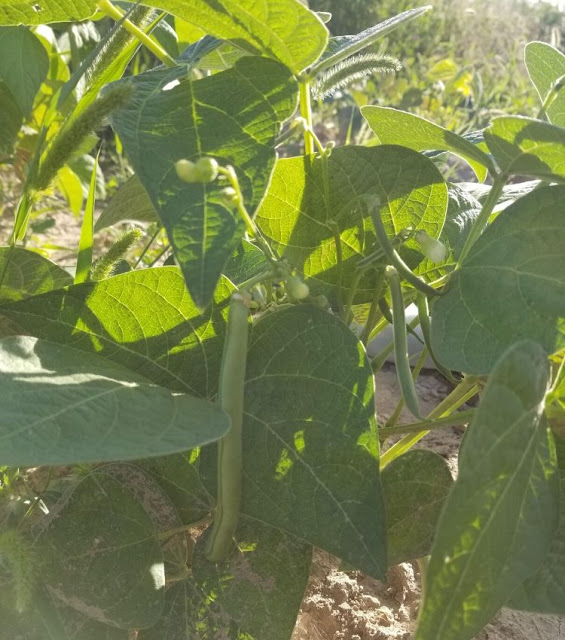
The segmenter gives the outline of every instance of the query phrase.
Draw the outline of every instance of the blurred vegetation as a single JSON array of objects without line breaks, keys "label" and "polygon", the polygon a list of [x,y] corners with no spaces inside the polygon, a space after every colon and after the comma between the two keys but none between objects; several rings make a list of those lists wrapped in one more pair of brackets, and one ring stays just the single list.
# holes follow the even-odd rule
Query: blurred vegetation
[{"label": "blurred vegetation", "polygon": [[[397,73],[372,78],[343,94],[336,94],[333,102],[327,100],[321,109],[325,125],[340,131],[326,133],[344,139],[353,133],[359,142],[366,142],[364,129],[354,107],[365,104],[392,106],[419,114],[460,133],[484,128],[492,117],[501,112],[534,116],[538,107],[537,98],[529,83],[523,61],[523,46],[530,40],[543,40],[559,47],[565,35],[565,15],[554,6],[546,2],[532,4],[524,0],[429,0],[433,10],[396,32],[380,44],[379,51],[399,58],[403,68]],[[311,9],[331,12],[333,16],[329,26],[333,36],[354,33],[418,5],[411,0],[310,0]]]}]

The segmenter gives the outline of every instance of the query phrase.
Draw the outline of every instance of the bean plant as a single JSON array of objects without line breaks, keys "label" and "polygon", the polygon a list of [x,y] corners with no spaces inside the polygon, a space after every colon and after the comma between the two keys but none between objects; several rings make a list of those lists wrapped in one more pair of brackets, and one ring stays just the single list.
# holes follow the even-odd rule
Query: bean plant
[{"label": "bean plant", "polygon": [[[397,64],[377,57],[372,46],[382,36],[405,37],[429,7],[414,8],[354,36],[329,37],[327,19],[297,0],[160,0],[113,4],[107,0],[0,0],[1,147],[4,159],[20,169],[22,187],[11,233],[0,255],[0,638],[35,640],[174,640],[189,639],[290,640],[307,583],[314,546],[339,557],[347,567],[384,581],[389,566],[418,560],[424,591],[415,640],[465,640],[473,638],[502,607],[565,615],[565,90],[565,56],[550,45],[534,41],[526,46],[525,62],[542,104],[537,118],[500,116],[474,135],[464,138],[410,113],[374,104],[361,109],[375,137],[365,147],[323,144],[312,126],[313,96],[322,83],[327,90]],[[99,217],[95,217],[97,162],[93,165],[73,273],[24,246],[30,221],[107,120],[134,171]],[[102,18],[112,18],[113,26],[67,78],[57,78],[58,60],[45,25]],[[386,422],[375,407],[375,374],[393,353],[404,400]],[[429,431],[465,425],[456,481],[442,456],[415,446]],[[452,392],[429,413],[423,411],[414,380],[428,357],[451,384]],[[454,184],[443,178],[447,154],[467,162],[477,182]],[[139,221],[95,260],[97,233],[126,221]],[[163,266],[147,267],[143,258],[162,229],[173,257]],[[395,340],[370,359],[366,347],[392,323]],[[147,226],[146,245],[136,264],[123,259]],[[130,65],[140,47],[157,62],[147,72]],[[422,345],[418,361],[409,360],[407,340],[415,331]],[[284,158],[285,140],[303,139],[303,154]],[[175,51],[180,32],[197,34],[192,45]],[[410,424],[398,424],[403,403],[414,418]],[[412,304],[419,312],[413,320],[405,311]],[[479,395],[475,409],[464,404]]]}]

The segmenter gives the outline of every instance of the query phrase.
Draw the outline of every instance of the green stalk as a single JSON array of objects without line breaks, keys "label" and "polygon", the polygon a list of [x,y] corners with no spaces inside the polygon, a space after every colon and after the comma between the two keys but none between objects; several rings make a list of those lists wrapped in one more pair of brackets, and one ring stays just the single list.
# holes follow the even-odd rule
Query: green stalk
[{"label": "green stalk", "polygon": [[539,120],[547,118],[547,110],[551,105],[557,97],[560,91],[565,85],[565,74],[557,79],[551,88],[546,97],[536,117]]},{"label": "green stalk", "polygon": [[304,134],[305,155],[312,155],[314,152],[314,139],[312,135],[313,126],[312,115],[312,109],[310,87],[310,83],[307,81],[300,81],[299,85],[300,93],[300,109],[302,117],[306,123]]},{"label": "green stalk", "polygon": [[[428,420],[433,420],[450,415],[477,393],[478,387],[473,378],[464,378],[462,382],[428,415]],[[429,433],[429,428],[413,434],[408,434],[400,440],[382,455],[380,461],[380,468],[383,469],[395,459],[410,449]]]},{"label": "green stalk", "polygon": [[390,426],[381,427],[379,430],[379,437],[383,439],[397,435],[412,433],[420,433],[424,430],[430,431],[458,426],[466,424],[472,419],[476,412],[475,408],[470,410],[461,411],[454,413],[445,417],[434,420],[426,420],[419,422],[406,425]]},{"label": "green stalk", "polygon": [[472,227],[462,250],[457,264],[457,268],[461,265],[473,245],[478,239],[487,225],[491,215],[502,193],[508,177],[502,174],[495,175],[491,189],[479,215]]},{"label": "green stalk", "polygon": [[360,339],[364,346],[367,346],[370,335],[377,321],[379,310],[379,303],[384,285],[385,279],[385,275],[384,270],[380,270],[378,274],[367,320],[360,336]]},{"label": "green stalk", "polygon": [[220,377],[218,401],[221,407],[231,419],[231,430],[218,444],[217,493],[217,503],[215,519],[206,547],[206,558],[212,562],[222,562],[231,551],[240,510],[242,486],[242,432],[245,378],[248,338],[249,329],[248,325],[249,315],[248,302],[241,293],[234,293],[231,298]]},{"label": "green stalk", "polygon": [[156,40],[141,29],[127,18],[123,18],[126,15],[124,11],[112,4],[111,0],[97,0],[97,7],[104,13],[116,21],[123,20],[123,25],[126,30],[133,35],[157,57],[162,62],[167,66],[172,67],[176,66],[176,62],[161,46]]}]

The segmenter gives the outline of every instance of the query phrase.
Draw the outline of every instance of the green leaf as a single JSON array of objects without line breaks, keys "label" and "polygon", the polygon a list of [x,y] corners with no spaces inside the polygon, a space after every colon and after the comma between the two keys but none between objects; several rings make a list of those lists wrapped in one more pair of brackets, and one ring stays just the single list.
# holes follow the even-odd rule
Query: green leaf
[{"label": "green leaf", "polygon": [[66,199],[70,209],[75,216],[79,217],[82,207],[84,198],[82,182],[77,174],[66,164],[57,174],[55,183],[57,188]]},{"label": "green leaf", "polygon": [[449,495],[439,522],[429,564],[426,591],[415,640],[471,640],[505,603],[514,588],[538,569],[549,549],[557,524],[559,491],[554,443],[542,413],[549,372],[547,359],[542,347],[526,340],[516,344],[507,351],[490,376],[478,411],[469,427],[459,457],[459,475]]},{"label": "green leaf", "polygon": [[[555,85],[565,74],[565,57],[558,49],[544,42],[529,42],[525,48],[525,62],[531,80],[537,90],[543,104]],[[546,110],[547,116],[551,123],[561,127],[565,126],[565,91],[560,90],[554,100]]]},{"label": "green leaf", "polygon": [[[34,100],[47,74],[49,67],[49,60],[46,50],[36,36],[25,27],[0,27],[0,78],[10,91],[25,117],[29,117],[32,111]],[[2,10],[0,2],[0,16]]]},{"label": "green leaf", "polygon": [[[257,223],[276,249],[297,269],[305,275],[313,293],[320,293],[335,299],[335,286],[341,278],[334,229],[339,233],[342,252],[341,281],[345,284],[352,283],[359,260],[379,248],[367,202],[379,200],[387,232],[391,236],[410,226],[423,230],[436,239],[442,231],[448,202],[447,187],[432,161],[411,150],[396,146],[384,146],[372,148],[351,146],[335,149],[326,160],[311,156],[280,159],[277,163],[268,191],[257,213]],[[372,299],[374,274],[370,273],[360,281],[356,303],[368,302]],[[412,240],[406,246],[417,251],[419,246]]]},{"label": "green leaf", "polygon": [[105,228],[130,220],[142,222],[154,222],[158,220],[158,216],[154,206],[147,192],[136,176],[133,176],[120,186],[113,197],[98,218],[95,224],[95,232],[98,232]]},{"label": "green leaf", "polygon": [[[201,397],[214,398],[217,387],[229,297],[234,287],[223,279],[215,292],[214,304],[201,314],[187,292],[183,277],[178,269],[172,266],[132,272],[95,283],[86,283],[10,305],[0,306],[0,312],[18,332],[70,346],[111,360],[143,376],[155,384]],[[0,337],[4,333],[0,323]]]},{"label": "green leaf", "polygon": [[143,0],[144,4],[162,9],[198,27],[215,37],[226,40],[232,40],[237,44],[243,44],[262,54],[280,61],[296,74],[318,59],[326,46],[328,38],[328,32],[322,21],[312,12],[295,0],[264,0],[258,4],[255,0],[215,0],[211,2],[204,0],[197,0],[187,3],[183,0]]},{"label": "green leaf", "polygon": [[503,211],[477,241],[461,266],[452,276],[446,293],[434,303],[432,313],[432,344],[439,361],[449,369],[477,374],[489,373],[496,361],[508,347],[517,341],[528,338],[540,343],[549,355],[565,347],[565,252],[565,227],[562,211],[565,201],[565,187],[557,186],[540,189],[520,199]]},{"label": "green leaf", "polygon": [[0,80],[0,152],[6,153],[10,153],[18,135],[18,133],[23,123],[23,114],[21,110],[9,89],[5,83]]},{"label": "green leaf", "polygon": [[399,457],[382,471],[382,480],[387,516],[388,562],[390,566],[429,555],[431,545],[442,508],[453,482],[450,470],[445,460],[437,454],[424,450],[412,450]]},{"label": "green leaf", "polygon": [[292,634],[310,572],[311,547],[289,535],[255,520],[242,516],[236,533],[237,549],[226,562],[214,564],[204,559],[204,535],[197,543],[192,565],[193,579],[182,582],[167,591],[164,615],[155,627],[139,633],[139,640],[215,640],[219,638],[255,640],[288,640]]},{"label": "green leaf", "polygon": [[487,170],[494,173],[494,166],[491,158],[477,146],[464,138],[426,119],[397,109],[374,106],[366,106],[361,109],[362,114],[375,134],[380,144],[398,144],[419,151],[429,151],[434,150],[449,151],[466,160],[473,169],[478,179],[483,182],[487,174]]},{"label": "green leaf", "polygon": [[140,463],[143,469],[150,473],[159,485],[165,492],[175,507],[183,524],[187,525],[201,520],[212,513],[214,504],[213,498],[204,487],[199,476],[199,459],[200,453],[197,449],[186,453],[170,456],[145,460]]},{"label": "green leaf", "polygon": [[68,272],[39,254],[19,247],[0,247],[0,273],[5,273],[3,282],[0,288],[0,300],[3,304],[9,301],[14,301],[48,292],[72,284],[73,278]]},{"label": "green leaf", "polygon": [[517,609],[547,614],[565,616],[565,600],[564,596],[565,590],[565,471],[561,470],[561,482],[560,519],[558,529],[553,540],[548,554],[539,570],[513,593],[507,606]]},{"label": "green leaf", "polygon": [[264,254],[258,247],[245,240],[243,240],[237,250],[227,263],[223,273],[232,282],[237,286],[241,285],[248,280],[269,270],[271,266]]},{"label": "green leaf", "polygon": [[507,175],[523,175],[548,181],[565,182],[565,129],[540,121],[529,118],[517,116],[505,116],[494,119],[492,123],[484,132],[485,141],[502,171]]},{"label": "green leaf", "polygon": [[96,0],[32,0],[0,0],[0,25],[35,25],[56,22],[77,22],[91,17],[96,12]]},{"label": "green leaf", "polygon": [[[243,431],[243,456],[244,478],[242,512],[248,516],[294,535],[341,558],[370,575],[382,578],[386,570],[386,531],[383,498],[378,471],[378,444],[375,424],[374,383],[371,369],[362,346],[346,325],[330,314],[310,305],[301,305],[266,316],[253,327],[247,363]],[[215,446],[202,449],[201,473],[205,486],[215,495]]]},{"label": "green leaf", "polygon": [[0,410],[0,438],[2,442],[0,465],[27,467],[143,458],[178,452],[211,442],[224,436],[229,427],[228,418],[213,404],[190,396],[171,394],[168,390],[149,384],[145,379],[106,359],[65,346],[25,336],[0,339],[0,384],[5,394]]},{"label": "green leaf", "polygon": [[124,629],[150,627],[159,619],[164,603],[165,576],[162,551],[155,535],[154,524],[142,505],[123,483],[106,474],[103,469],[92,472],[83,479],[55,506],[43,532],[37,540],[37,547],[42,559],[42,577],[51,595],[66,605],[99,622]]},{"label": "green leaf", "polygon": [[221,165],[232,165],[236,170],[249,211],[252,215],[266,190],[275,159],[274,142],[282,122],[292,115],[296,107],[297,85],[283,66],[266,58],[246,57],[237,62],[233,69],[192,82],[187,78],[185,69],[159,70],[137,76],[132,82],[135,92],[131,102],[113,115],[113,121],[141,182],[149,194],[165,227],[193,298],[201,309],[208,304],[223,268],[237,247],[245,229],[243,222],[222,196],[223,183],[218,181],[208,184],[188,184],[177,177],[174,167],[176,161],[183,158],[196,159],[202,156],[215,157]]},{"label": "green leaf", "polygon": [[390,33],[406,23],[411,21],[429,11],[432,7],[429,5],[407,11],[392,17],[357,34],[353,35],[340,36],[331,38],[327,48],[323,56],[308,72],[313,76],[364,49],[375,43],[379,39]]}]

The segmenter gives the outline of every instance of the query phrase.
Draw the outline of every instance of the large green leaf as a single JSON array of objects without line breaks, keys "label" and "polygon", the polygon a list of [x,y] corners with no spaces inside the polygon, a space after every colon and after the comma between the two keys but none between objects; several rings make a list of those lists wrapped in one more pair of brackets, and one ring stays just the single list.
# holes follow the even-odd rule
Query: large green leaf
[{"label": "large green leaf", "polygon": [[490,377],[477,413],[469,427],[459,457],[459,475],[449,495],[439,522],[429,564],[425,595],[415,640],[471,640],[505,603],[513,589],[537,570],[548,552],[557,524],[559,489],[554,442],[542,413],[549,371],[546,355],[539,345],[526,340],[511,347],[499,362]]},{"label": "large green leaf", "polygon": [[211,563],[204,558],[205,535],[198,541],[192,562],[193,579],[182,582],[167,591],[164,615],[154,628],[139,633],[139,640],[216,640],[220,638],[237,640],[243,638],[247,640],[287,640],[291,637],[309,576],[311,556],[311,547],[289,535],[253,519],[242,516],[236,532],[237,548],[227,561],[219,564]]},{"label": "large green leaf", "polygon": [[92,473],[78,483],[69,494],[65,494],[54,508],[45,529],[36,542],[41,558],[41,575],[51,594],[66,605],[99,622],[125,629],[151,627],[159,618],[164,602],[165,575],[162,552],[155,532],[154,523],[142,505],[123,483],[107,474],[102,469]]},{"label": "large green leaf", "polygon": [[0,27],[0,79],[4,82],[11,92],[19,106],[23,114],[27,117],[31,114],[34,101],[36,96],[49,68],[49,60],[46,50],[33,33],[24,27]]},{"label": "large green leaf", "polygon": [[35,25],[56,22],[71,22],[83,20],[93,15],[96,9],[96,0],[0,0],[0,25]]},{"label": "large green leaf", "polygon": [[252,244],[244,239],[241,244],[225,266],[224,275],[229,278],[231,282],[238,286],[262,273],[269,271],[270,265],[265,255],[256,245]]},{"label": "large green leaf", "polygon": [[95,224],[95,233],[103,229],[125,221],[129,221],[154,222],[158,220],[158,216],[154,206],[147,192],[135,175],[120,186],[113,197],[98,218]]},{"label": "large green leaf", "polygon": [[0,273],[4,274],[3,282],[0,288],[0,300],[3,304],[7,301],[14,301],[62,288],[73,283],[73,278],[68,272],[39,254],[19,247],[0,247]]},{"label": "large green leaf", "polygon": [[506,175],[523,175],[549,181],[565,182],[565,129],[534,119],[516,116],[503,116],[495,119],[491,125],[484,131],[485,140],[497,163]]},{"label": "large green leaf", "polygon": [[0,464],[26,467],[143,458],[178,452],[211,442],[224,436],[229,427],[228,417],[213,404],[187,395],[178,395],[151,384],[147,380],[123,367],[103,358],[70,347],[28,337],[11,337],[0,340],[0,385],[3,390],[3,400],[0,406]]},{"label": "large green leaf", "polygon": [[[373,252],[378,246],[369,209],[372,202],[380,202],[385,227],[391,236],[410,226],[427,231],[430,236],[437,238],[442,231],[448,202],[447,187],[434,164],[419,153],[397,146],[385,146],[369,148],[351,146],[335,149],[327,160],[311,156],[282,159],[278,161],[267,193],[257,214],[257,221],[263,232],[292,265],[306,275],[313,291],[334,297],[336,282],[351,283],[357,264],[362,257]],[[359,285],[357,303],[372,299],[373,275],[369,274]],[[336,246],[334,224],[339,234],[342,253],[341,277]],[[419,249],[414,241],[408,245],[413,249]]]},{"label": "large green leaf", "polygon": [[28,334],[96,354],[113,361],[143,376],[155,384],[194,395],[212,398],[216,393],[223,342],[223,336],[230,295],[234,287],[223,278],[215,293],[214,304],[201,314],[189,296],[181,272],[173,266],[132,272],[99,282],[73,286],[14,304],[0,306],[0,316],[10,321],[5,331],[0,321],[0,336],[15,333]]},{"label": "large green leaf", "polygon": [[23,123],[23,114],[15,99],[7,86],[4,82],[0,81],[0,152],[5,153],[10,153],[15,142],[19,131]]},{"label": "large green leaf", "polygon": [[128,105],[114,114],[113,120],[141,182],[149,194],[165,227],[192,296],[201,308],[209,303],[222,269],[238,245],[245,229],[243,222],[221,194],[225,184],[219,181],[209,184],[188,184],[177,177],[173,164],[181,158],[194,159],[204,155],[216,157],[221,164],[235,166],[248,208],[252,214],[266,190],[275,159],[274,142],[282,122],[291,116],[296,106],[297,86],[286,68],[274,61],[265,58],[247,57],[237,62],[234,68],[193,82],[186,77],[186,68],[152,71],[129,80],[135,92]]},{"label": "large green leaf", "polygon": [[551,354],[565,346],[565,220],[563,216],[565,201],[565,187],[557,186],[540,189],[517,201],[501,213],[474,245],[460,268],[453,274],[446,293],[435,302],[432,312],[432,341],[436,355],[443,365],[454,370],[480,374],[488,373],[496,361],[509,346],[521,339],[529,338],[538,342]]},{"label": "large green leaf", "polygon": [[[560,518],[559,525],[548,554],[539,570],[512,594],[509,605],[518,609],[548,614],[565,615],[565,461],[565,440],[556,437],[559,464],[561,480]],[[560,450],[563,454],[559,456]]]},{"label": "large green leaf", "polygon": [[[529,42],[525,48],[525,63],[531,79],[543,103],[558,81],[565,76],[565,56],[558,49],[544,42]],[[555,125],[563,127],[565,123],[565,92],[562,88],[546,110],[548,119]]]},{"label": "large green leaf", "polygon": [[[303,305],[266,316],[253,327],[247,363],[243,436],[244,466],[243,513],[324,549],[371,575],[382,578],[386,570],[386,528],[382,490],[378,472],[378,446],[375,423],[374,390],[373,376],[362,345],[349,329],[334,316],[313,306]],[[201,473],[206,486],[215,495],[215,446],[202,449]]]},{"label": "large green leaf", "polygon": [[361,108],[362,114],[377,137],[380,144],[398,144],[419,151],[429,151],[434,150],[449,151],[466,160],[473,169],[480,181],[484,180],[488,170],[494,172],[494,165],[489,156],[473,143],[458,135],[424,118],[397,109],[375,106],[366,106]]},{"label": "large green leaf", "polygon": [[388,552],[389,566],[423,557],[429,554],[440,513],[453,482],[450,470],[445,460],[437,454],[424,450],[412,450],[396,459],[382,471],[382,480],[387,516]]},{"label": "large green leaf", "polygon": [[202,29],[206,32],[220,39],[229,40],[281,61],[294,73],[298,73],[317,59],[325,49],[328,37],[328,32],[322,21],[312,12],[295,0],[263,0],[259,3],[254,0],[215,0],[211,2],[204,0],[143,0],[143,4],[162,9]]}]

